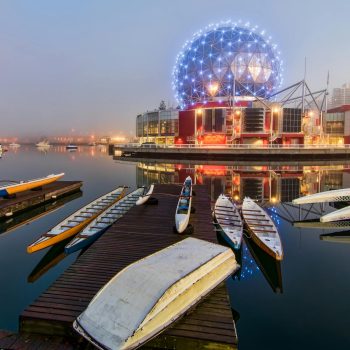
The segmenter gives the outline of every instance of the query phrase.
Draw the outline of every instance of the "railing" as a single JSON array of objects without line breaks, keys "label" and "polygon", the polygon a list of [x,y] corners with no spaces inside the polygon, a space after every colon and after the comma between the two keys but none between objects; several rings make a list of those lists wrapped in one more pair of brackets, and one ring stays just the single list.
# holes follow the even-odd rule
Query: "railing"
[{"label": "railing", "polygon": [[275,144],[260,145],[252,144],[224,144],[212,145],[204,144],[206,145],[194,144],[165,145],[159,144],[148,144],[130,143],[128,144],[117,144],[113,146],[116,148],[135,148],[168,149],[180,148],[181,149],[187,148],[196,149],[210,149],[214,148],[225,149],[339,149],[350,148],[350,144],[344,144],[340,145],[328,144],[310,145],[298,144],[289,145]]}]

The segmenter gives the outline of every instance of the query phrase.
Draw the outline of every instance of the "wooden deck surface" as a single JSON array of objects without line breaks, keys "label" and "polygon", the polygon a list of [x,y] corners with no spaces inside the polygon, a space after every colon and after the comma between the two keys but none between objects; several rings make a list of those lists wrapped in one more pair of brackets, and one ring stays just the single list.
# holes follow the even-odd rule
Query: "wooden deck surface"
[{"label": "wooden deck surface", "polygon": [[[41,296],[25,309],[20,317],[20,331],[31,334],[36,333],[47,334],[51,336],[77,336],[72,328],[72,322],[86,307],[96,292],[119,271],[133,262],[181,240],[188,236],[175,234],[173,230],[175,212],[180,186],[174,185],[156,185],[154,196],[159,199],[159,205],[135,206],[122,218],[116,223],[96,242],[83,253]],[[232,349],[237,347],[237,337],[225,285],[223,283],[199,305],[171,327],[147,344],[144,348],[181,349],[201,349],[208,346],[212,349]],[[216,236],[212,223],[210,201],[206,188],[202,186],[194,186],[195,195],[192,204],[195,209],[195,213],[191,215],[191,223],[194,227],[193,237],[216,242]]]},{"label": "wooden deck surface", "polygon": [[13,213],[13,215],[17,214],[49,201],[79,190],[82,185],[82,181],[57,181],[50,184],[46,185],[41,188],[22,192],[15,195],[15,197],[8,199],[0,198],[0,220],[6,217],[6,214]]}]

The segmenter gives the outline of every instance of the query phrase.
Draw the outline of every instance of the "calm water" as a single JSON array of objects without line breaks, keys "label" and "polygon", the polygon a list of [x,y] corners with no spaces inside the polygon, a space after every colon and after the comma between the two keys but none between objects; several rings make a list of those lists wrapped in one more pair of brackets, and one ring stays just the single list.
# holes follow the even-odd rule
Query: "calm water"
[{"label": "calm water", "polygon": [[[41,275],[39,263],[48,250],[30,255],[26,254],[26,246],[36,238],[69,214],[98,196],[122,184],[133,187],[153,182],[169,183],[182,182],[186,176],[191,175],[197,183],[207,186],[214,201],[221,192],[229,193],[234,198],[241,198],[248,195],[260,201],[272,216],[279,229],[285,254],[282,264],[278,265],[252,244],[244,244],[237,257],[243,269],[228,281],[230,297],[239,337],[239,349],[350,349],[350,302],[350,244],[324,240],[319,237],[337,230],[333,229],[297,227],[304,225],[296,222],[318,218],[322,209],[333,210],[328,207],[313,206],[301,211],[290,205],[291,200],[301,193],[307,193],[334,188],[350,187],[349,164],[341,164],[322,166],[310,165],[276,166],[228,163],[198,164],[193,163],[173,164],[130,162],[120,162],[107,155],[106,150],[87,147],[71,154],[62,148],[56,148],[44,154],[31,147],[22,147],[16,152],[7,152],[0,161],[0,179],[28,179],[56,172],[66,171],[65,180],[84,180],[82,193],[60,201],[31,213],[40,216],[45,209],[47,214],[20,227],[20,220],[29,220],[26,216],[0,224],[0,281],[0,329],[17,330],[18,316],[24,308],[46,289],[76,258],[78,253],[70,255]],[[350,234],[343,233],[343,240],[350,240]]]}]

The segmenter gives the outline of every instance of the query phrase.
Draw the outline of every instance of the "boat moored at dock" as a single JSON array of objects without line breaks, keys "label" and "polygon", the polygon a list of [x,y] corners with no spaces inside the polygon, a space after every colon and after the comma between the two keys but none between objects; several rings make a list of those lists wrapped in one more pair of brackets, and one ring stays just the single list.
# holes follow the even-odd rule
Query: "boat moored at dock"
[{"label": "boat moored at dock", "polygon": [[17,193],[29,190],[36,188],[38,188],[56,181],[62,177],[64,176],[64,172],[59,174],[53,174],[43,177],[35,179],[24,181],[20,181],[19,183],[13,182],[10,183],[6,185],[0,187],[0,197],[4,197],[14,195]]},{"label": "boat moored at dock", "polygon": [[66,149],[69,150],[73,151],[74,150],[78,150],[78,146],[75,144],[69,143],[71,144],[67,144],[66,147]]},{"label": "boat moored at dock", "polygon": [[283,260],[283,252],[282,245],[278,231],[275,225],[269,215],[257,204],[250,198],[246,197],[243,202],[242,211],[243,217],[246,224],[248,232],[251,234],[251,237],[256,244],[267,253],[273,257],[278,260]]},{"label": "boat moored at dock", "polygon": [[48,232],[40,236],[37,240],[27,247],[27,252],[32,253],[42,249],[46,248],[73,236],[78,233],[105,210],[124,196],[125,191],[125,187],[118,187],[118,188],[98,198],[77,211],[54,227]]},{"label": "boat moored at dock", "polygon": [[348,188],[346,189],[340,189],[321,192],[310,195],[297,198],[292,201],[293,204],[299,204],[297,205],[306,204],[332,202],[350,201],[350,189]]},{"label": "boat moored at dock", "polygon": [[36,147],[41,148],[50,148],[51,146],[48,140],[41,140],[43,141],[39,141],[36,145]]},{"label": "boat moored at dock", "polygon": [[192,194],[192,180],[189,175],[185,180],[183,185],[177,206],[176,210],[175,219],[175,223],[176,229],[178,233],[183,233],[186,229],[188,225],[191,212]]},{"label": "boat moored at dock", "polygon": [[349,220],[350,218],[350,206],[348,206],[341,209],[337,210],[325,215],[320,217],[320,222],[323,223],[338,221],[345,220]]},{"label": "boat moored at dock", "polygon": [[128,210],[134,206],[136,202],[140,195],[144,192],[144,188],[139,188],[122,198],[104,211],[97,217],[92,221],[80,232],[74,237],[72,241],[67,244],[64,249],[66,254],[69,254],[81,249],[89,245],[101,236],[111,225],[125,214]]},{"label": "boat moored at dock", "polygon": [[100,349],[134,349],[140,346],[158,334],[182,316],[238,268],[232,249],[194,238],[188,238],[135,262],[122,270],[114,277],[99,291],[83,313],[78,316],[73,326],[75,330]]},{"label": "boat moored at dock", "polygon": [[243,232],[243,223],[241,217],[235,204],[225,195],[221,194],[218,198],[215,204],[214,211],[214,221],[218,231],[223,235],[226,242],[234,249],[239,249],[241,245]]},{"label": "boat moored at dock", "polygon": [[10,143],[9,146],[11,148],[17,148],[21,147],[21,145],[17,143]]},{"label": "boat moored at dock", "polygon": [[145,193],[140,196],[136,203],[136,205],[142,205],[146,203],[152,194],[154,189],[154,184],[151,184],[147,191],[146,187],[145,189]]}]

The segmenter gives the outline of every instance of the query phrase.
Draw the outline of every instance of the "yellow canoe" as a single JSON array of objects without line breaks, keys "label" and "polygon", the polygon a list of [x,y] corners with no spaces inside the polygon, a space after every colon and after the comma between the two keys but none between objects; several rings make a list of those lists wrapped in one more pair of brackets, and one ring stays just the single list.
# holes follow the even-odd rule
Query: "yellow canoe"
[{"label": "yellow canoe", "polygon": [[37,240],[27,247],[27,252],[32,253],[42,249],[46,248],[64,240],[75,235],[88,225],[92,221],[104,211],[118,201],[124,196],[126,189],[125,187],[118,187],[118,188],[98,198],[77,211],[61,222],[45,234],[41,235]]},{"label": "yellow canoe", "polygon": [[59,174],[52,174],[45,177],[30,180],[26,181],[22,181],[19,183],[12,183],[8,185],[0,187],[0,197],[8,196],[9,195],[13,195],[17,193],[33,189],[39,187],[43,186],[56,181],[62,177],[64,176],[64,172]]}]

